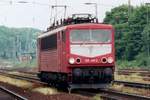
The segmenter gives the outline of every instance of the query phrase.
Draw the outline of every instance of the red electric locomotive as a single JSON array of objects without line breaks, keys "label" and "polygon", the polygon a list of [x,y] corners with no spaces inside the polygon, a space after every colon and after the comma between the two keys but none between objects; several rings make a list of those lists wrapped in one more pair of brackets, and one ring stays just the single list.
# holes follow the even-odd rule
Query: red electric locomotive
[{"label": "red electric locomotive", "polygon": [[40,72],[39,76],[41,80],[52,84],[59,84],[72,88],[103,88],[109,84],[110,84],[113,79],[114,79],[115,59],[114,36],[114,30],[112,26],[111,25],[103,24],[99,24],[96,19],[91,17],[91,15],[86,16],[82,17],[78,15],[73,15],[73,17],[63,21],[61,19],[61,21],[60,25],[57,21],[57,24],[52,26],[45,32],[38,36],[38,58],[39,72]]}]

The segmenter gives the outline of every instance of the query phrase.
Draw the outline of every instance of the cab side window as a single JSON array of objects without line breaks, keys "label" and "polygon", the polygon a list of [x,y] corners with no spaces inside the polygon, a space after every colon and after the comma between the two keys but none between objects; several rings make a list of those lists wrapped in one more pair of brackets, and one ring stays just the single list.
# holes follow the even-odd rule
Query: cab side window
[{"label": "cab side window", "polygon": [[57,49],[57,34],[52,34],[52,35],[45,37],[41,39],[41,50],[43,51],[53,49]]}]

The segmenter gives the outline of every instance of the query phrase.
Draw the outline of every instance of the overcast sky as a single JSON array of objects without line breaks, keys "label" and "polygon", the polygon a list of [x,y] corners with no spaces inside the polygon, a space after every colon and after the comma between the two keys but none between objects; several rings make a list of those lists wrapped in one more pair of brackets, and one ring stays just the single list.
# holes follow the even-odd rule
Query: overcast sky
[{"label": "overcast sky", "polygon": [[[50,5],[52,5],[56,4],[56,1],[58,5],[66,5],[68,6],[67,11],[67,16],[71,15],[73,13],[90,13],[95,14],[95,10],[94,5],[86,5],[83,3],[89,2],[93,2],[98,4],[98,17],[101,23],[103,20],[103,19],[105,16],[106,11],[110,11],[113,8],[120,5],[124,4],[128,4],[128,0],[4,0],[0,0],[0,25],[3,25],[11,27],[30,27],[37,28],[42,30],[46,30],[50,23],[51,9]],[[143,4],[147,2],[149,2],[150,4],[150,0],[131,0],[131,5],[135,5],[134,6]],[[64,11],[62,8],[58,8],[57,11],[58,18],[59,18],[64,15]],[[29,3],[18,3],[18,1],[25,1]],[[53,11],[53,18],[56,13]]]}]

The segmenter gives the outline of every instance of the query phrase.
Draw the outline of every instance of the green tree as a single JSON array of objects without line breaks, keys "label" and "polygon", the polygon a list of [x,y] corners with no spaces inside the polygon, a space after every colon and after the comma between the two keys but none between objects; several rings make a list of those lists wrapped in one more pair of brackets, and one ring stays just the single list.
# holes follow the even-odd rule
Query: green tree
[{"label": "green tree", "polygon": [[127,40],[128,42],[127,51],[128,49],[128,60],[132,60],[135,59],[135,58],[138,54],[142,52],[142,49],[144,45],[143,35],[142,34],[147,24],[147,6],[139,6],[141,7],[137,7],[136,9],[133,13],[129,19],[129,22],[130,32],[129,32]]},{"label": "green tree", "polygon": [[0,46],[1,44],[0,51],[0,57],[7,59],[12,59],[16,58],[23,53],[35,53],[36,49],[35,43],[36,44],[37,33],[38,33],[41,31],[36,29],[30,28],[9,28],[2,26],[0,26]]},{"label": "green tree", "polygon": [[129,32],[128,17],[128,6],[126,5],[121,5],[121,6],[114,8],[109,12],[106,12],[106,16],[104,20],[104,23],[111,24],[114,26],[115,30],[115,39],[116,53],[117,59],[126,59],[126,51],[125,53],[126,49],[127,42],[126,39],[127,35]]},{"label": "green tree", "polygon": [[[115,33],[115,38],[116,54],[118,59],[121,60],[125,60],[135,63],[132,65],[140,66],[144,65],[145,66],[149,64],[147,59],[150,59],[150,57],[147,56],[150,48],[149,43],[150,45],[150,21],[147,19],[150,19],[150,6],[140,5],[142,6],[132,7],[132,12],[128,18],[128,6],[124,5],[118,7],[117,7],[116,7],[111,10],[111,11],[106,13],[106,16],[104,20],[104,23],[112,24],[115,28],[116,32]],[[149,57],[147,58],[145,60],[145,57]]]}]

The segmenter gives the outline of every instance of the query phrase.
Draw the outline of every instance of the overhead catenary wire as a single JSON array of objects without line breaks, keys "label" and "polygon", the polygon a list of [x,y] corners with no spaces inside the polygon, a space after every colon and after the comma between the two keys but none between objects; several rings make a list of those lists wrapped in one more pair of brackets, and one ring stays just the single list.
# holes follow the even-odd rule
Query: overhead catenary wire
[{"label": "overhead catenary wire", "polygon": [[[51,23],[53,18],[53,22],[57,21],[55,19],[56,14],[52,15],[54,16],[51,16],[50,20],[51,18]],[[59,10],[61,11],[57,12],[57,16],[60,15],[62,15],[63,11],[62,13],[63,10]]]}]

